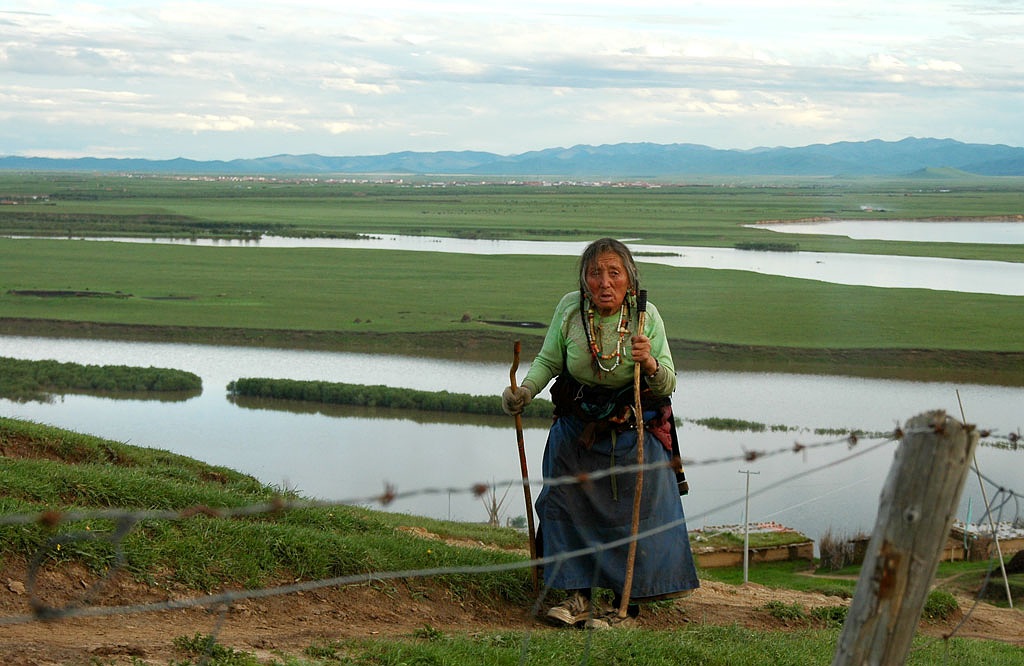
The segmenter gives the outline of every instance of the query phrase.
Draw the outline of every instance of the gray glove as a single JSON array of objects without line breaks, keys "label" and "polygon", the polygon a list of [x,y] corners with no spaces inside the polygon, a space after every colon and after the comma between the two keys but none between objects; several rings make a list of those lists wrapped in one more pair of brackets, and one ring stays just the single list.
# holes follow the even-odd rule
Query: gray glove
[{"label": "gray glove", "polygon": [[514,389],[510,386],[505,388],[502,394],[502,408],[508,415],[517,415],[522,413],[524,409],[531,401],[533,396],[530,390],[524,386],[520,386]]}]

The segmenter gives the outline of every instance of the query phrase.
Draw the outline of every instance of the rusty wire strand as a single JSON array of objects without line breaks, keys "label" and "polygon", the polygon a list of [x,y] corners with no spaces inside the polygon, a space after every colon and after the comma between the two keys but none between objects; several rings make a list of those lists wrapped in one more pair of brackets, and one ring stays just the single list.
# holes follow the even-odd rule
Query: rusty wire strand
[{"label": "rusty wire strand", "polygon": [[[559,564],[563,561],[620,547],[634,541],[674,528],[687,522],[686,517],[643,531],[635,536],[628,536],[609,542],[551,556],[502,564],[369,573],[344,576],[269,588],[222,593],[187,599],[124,606],[94,607],[82,606],[72,603],[62,608],[45,607],[35,614],[0,618],[0,625],[19,624],[42,619],[48,620],[148,612],[229,604],[239,601],[374,581],[399,578],[418,578],[449,574],[491,573],[551,564]],[[889,440],[884,440],[869,448],[864,448],[840,460],[830,462],[813,469],[798,473],[753,492],[750,496],[757,496],[794,480],[843,463],[885,445]],[[742,497],[688,518],[697,520],[744,501]],[[670,462],[650,465],[633,465],[616,468],[619,472],[635,471],[641,467],[666,467]],[[549,480],[545,479],[545,483],[559,484],[579,482],[574,475]],[[136,525],[138,515],[148,515],[155,512],[137,512],[129,515],[128,521]],[[280,510],[277,502],[258,505]],[[591,478],[608,474],[607,469],[591,474]],[[285,503],[292,509],[306,503]],[[173,519],[175,512],[160,512]],[[221,512],[218,518],[234,515]],[[317,503],[329,506],[337,503]],[[250,511],[245,515],[251,515],[258,512]]]},{"label": "rusty wire strand", "polygon": [[[491,484],[477,482],[468,487],[430,487],[400,492],[391,484],[386,484],[383,492],[377,495],[329,500],[291,500],[276,496],[267,502],[244,506],[215,508],[202,505],[196,505],[177,510],[149,510],[129,511],[112,509],[60,511],[48,510],[37,513],[23,513],[0,516],[0,525],[29,524],[37,523],[50,527],[69,522],[104,519],[117,520],[127,516],[135,521],[154,520],[180,520],[199,515],[215,518],[244,517],[277,511],[304,508],[323,508],[342,505],[390,504],[399,499],[407,499],[422,495],[453,494],[472,494],[478,497],[486,492]],[[772,457],[799,450],[821,448],[849,442],[849,438],[845,437],[796,447],[784,447],[771,451],[747,451],[739,455],[701,460],[681,459],[682,464],[691,467],[712,465]],[[678,465],[680,460],[639,465],[619,465],[587,474],[590,481],[621,473],[634,473],[638,471]],[[574,475],[536,480],[516,478],[500,485],[531,483],[554,486],[580,483],[585,480]],[[891,441],[891,434],[885,441]]]},{"label": "rusty wire strand", "polygon": [[[29,574],[28,587],[31,594],[33,614],[0,618],[0,626],[69,618],[109,616],[202,607],[223,607],[240,601],[385,580],[428,577],[451,574],[485,574],[546,565],[559,567],[564,561],[618,547],[674,527],[689,520],[696,521],[743,502],[745,498],[736,498],[698,514],[610,542],[552,556],[500,564],[363,573],[251,590],[235,591],[161,602],[116,606],[90,606],[78,601],[61,608],[44,607],[35,597],[35,563]],[[89,532],[56,535],[46,545],[71,543],[81,539],[105,538],[114,544],[117,555],[115,564],[124,562],[120,544],[136,525],[145,520],[182,520],[201,515],[213,518],[251,516],[303,508],[366,504],[370,502],[389,503],[397,499],[440,493],[467,492],[478,496],[488,485],[477,483],[468,488],[427,488],[401,493],[387,484],[384,493],[373,497],[334,501],[294,500],[276,497],[266,502],[241,507],[219,508],[195,506],[176,511],[166,510],[127,511],[111,510],[26,513],[0,516],[0,524],[40,524],[52,528],[62,523],[105,518],[116,521],[117,529],[105,537]],[[809,450],[844,444],[852,451],[860,444],[863,434],[856,432],[842,438],[809,444],[795,442],[792,446],[771,451],[746,451],[738,455],[698,461],[683,459],[683,463],[691,467],[752,460],[789,453],[805,453]],[[751,492],[754,497],[818,472],[842,464],[869,453],[908,434],[898,428],[885,437],[842,458],[795,474]],[[662,463],[618,466],[588,474],[542,479],[543,485],[590,484],[596,479],[613,474],[635,472],[641,469],[676,468],[680,461],[673,460]],[[1024,495],[1002,487],[985,477],[986,482],[998,488],[999,494],[1018,502]],[[110,573],[87,590],[84,601],[88,601],[110,577]],[[1015,446],[1020,437],[1015,432],[1003,437]],[[947,638],[953,637],[967,619],[965,618]],[[531,483],[527,480],[517,479],[509,483]],[[539,608],[545,590],[534,604]],[[41,561],[42,555],[38,553],[33,563]]]}]

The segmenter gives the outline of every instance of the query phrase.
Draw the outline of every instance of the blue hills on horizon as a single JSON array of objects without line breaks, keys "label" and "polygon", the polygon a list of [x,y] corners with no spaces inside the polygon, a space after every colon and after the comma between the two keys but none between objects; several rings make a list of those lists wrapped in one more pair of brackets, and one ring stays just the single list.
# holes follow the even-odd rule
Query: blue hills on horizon
[{"label": "blue hills on horizon", "polygon": [[873,140],[789,147],[766,147],[742,150],[714,148],[696,144],[625,143],[551,148],[511,155],[474,151],[397,152],[370,156],[277,155],[250,159],[203,161],[181,158],[165,160],[122,158],[51,158],[8,156],[0,157],[1,170],[36,171],[84,171],[228,175],[365,175],[369,174],[536,178],[663,178],[677,176],[902,176],[906,177],[977,176],[1024,176],[1024,148],[998,144],[976,144],[947,139],[909,137],[898,141]]}]

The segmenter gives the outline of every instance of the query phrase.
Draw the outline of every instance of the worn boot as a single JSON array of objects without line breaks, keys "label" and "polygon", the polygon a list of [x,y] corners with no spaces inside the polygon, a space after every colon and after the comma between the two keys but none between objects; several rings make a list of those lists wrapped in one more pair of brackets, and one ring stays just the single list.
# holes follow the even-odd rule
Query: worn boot
[{"label": "worn boot", "polygon": [[549,622],[558,626],[574,626],[586,620],[591,614],[591,601],[578,590],[572,592],[566,600],[548,610],[546,616]]}]

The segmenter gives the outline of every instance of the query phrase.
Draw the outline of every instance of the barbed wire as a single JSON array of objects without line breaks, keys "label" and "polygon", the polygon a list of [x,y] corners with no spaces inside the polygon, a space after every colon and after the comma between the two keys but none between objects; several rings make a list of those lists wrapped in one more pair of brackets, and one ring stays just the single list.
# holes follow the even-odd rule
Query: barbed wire
[{"label": "barbed wire", "polygon": [[[492,484],[476,483],[466,486],[425,487],[401,492],[392,484],[386,484],[383,493],[330,500],[291,500],[279,497],[267,502],[235,507],[214,507],[195,505],[177,510],[143,510],[129,511],[118,509],[73,510],[64,512],[56,510],[0,515],[0,525],[32,524],[38,523],[51,528],[61,523],[103,519],[140,521],[149,520],[181,520],[197,515],[219,518],[245,517],[273,512],[309,508],[328,508],[341,505],[374,505],[387,506],[399,500],[412,499],[422,496],[472,494],[478,497],[485,493]],[[556,486],[590,482],[615,475],[678,466],[693,467],[708,466],[734,462],[748,462],[789,453],[798,453],[845,443],[852,448],[861,440],[854,434],[844,437],[811,444],[796,443],[770,451],[744,450],[742,454],[699,460],[686,458],[640,465],[634,464],[619,464],[581,476],[575,475],[537,479],[516,478],[499,484]],[[897,436],[895,432],[885,437],[889,442]]]},{"label": "barbed wire", "polygon": [[[33,613],[0,618],[0,627],[43,620],[96,617],[166,611],[200,607],[225,608],[240,601],[396,579],[410,579],[459,574],[486,574],[550,565],[557,567],[568,560],[616,548],[692,521],[696,521],[746,501],[744,497],[738,497],[706,510],[617,540],[551,556],[495,564],[368,572],[262,588],[225,592],[157,602],[111,606],[89,605],[104,585],[125,564],[124,540],[140,522],[152,520],[179,521],[198,516],[217,518],[246,517],[301,509],[374,504],[385,506],[397,500],[437,494],[468,493],[481,497],[491,485],[478,483],[467,487],[430,487],[401,492],[388,484],[382,494],[333,501],[275,498],[269,501],[236,507],[193,506],[177,510],[76,510],[64,512],[50,510],[0,516],[0,525],[38,524],[52,528],[64,523],[105,519],[114,521],[114,530],[104,534],[88,531],[58,534],[50,538],[33,557],[26,582]],[[806,455],[811,451],[846,444],[850,454],[794,474],[752,491],[748,497],[755,497],[826,469],[845,464],[907,435],[907,431],[897,428],[891,432],[877,435],[874,443],[862,445],[868,438],[857,431],[843,437],[812,443],[800,443],[767,451],[744,450],[739,454],[699,460],[686,459],[640,465],[618,465],[593,473],[542,479],[538,481],[515,479],[508,484],[540,484],[546,486],[590,483],[606,476],[666,468],[711,466],[735,462],[748,462],[789,453]],[[37,574],[49,550],[85,540],[109,541],[116,552],[105,576],[88,588],[81,598],[60,607],[48,607],[37,596]],[[1020,493],[1000,486],[979,472],[979,477],[996,488],[1000,504],[990,503],[986,510],[1000,512],[1013,501],[1020,516]],[[1015,448],[1020,437],[1014,433],[1001,437],[986,431],[978,431],[982,437],[1002,439]],[[972,613],[972,609],[947,638],[954,637]],[[548,590],[544,589],[534,601],[535,610],[539,608]]]},{"label": "barbed wire", "polygon": [[[38,619],[57,619],[171,610],[236,602],[244,600],[396,578],[419,578],[450,574],[473,574],[492,573],[552,564],[613,549],[674,528],[688,521],[685,517],[675,521],[670,521],[631,536],[556,555],[503,564],[437,568],[357,574],[255,590],[235,591],[186,599],[125,606],[85,607],[70,605],[60,608],[47,607],[36,600],[32,589],[33,614],[0,619],[0,625],[22,623]],[[118,519],[118,528],[110,534],[108,540],[118,548],[133,526],[147,519],[184,520],[197,515],[225,518],[311,507],[327,507],[349,505],[342,501],[282,501],[223,509],[193,507],[180,511],[124,511],[108,510],[62,514],[56,516],[49,512],[13,516],[18,524],[23,524],[32,516],[48,525],[69,521],[92,520],[97,518]],[[544,485],[586,484],[609,475],[667,468],[672,468],[673,462],[638,465],[619,465],[583,476],[575,475],[542,479]],[[790,476],[750,494],[756,496],[797,479],[851,460],[891,441],[887,439],[852,455]],[[94,540],[106,537],[89,531],[56,535],[46,545],[64,544],[84,539]],[[688,520],[697,520],[744,500],[740,498],[693,516]],[[390,502],[399,497],[399,493],[388,491],[378,500]],[[815,444],[814,448],[848,442],[848,438]],[[408,492],[405,496],[437,492],[435,487]],[[481,493],[481,483],[467,490],[476,494]],[[38,563],[45,555],[45,548],[33,560]],[[733,460],[748,460],[747,453]],[[123,562],[123,553],[118,553],[117,562]],[[803,445],[789,450],[804,451]],[[34,582],[34,575],[30,569],[30,582]]]},{"label": "barbed wire", "polygon": [[[1010,489],[1001,486],[981,472],[976,463],[971,465],[971,470],[975,472],[980,482],[988,484],[996,489],[995,495],[985,508],[985,513],[978,523],[979,527],[986,519],[991,519],[993,525],[998,525],[1004,522],[1002,514],[1004,508],[1013,500],[1016,506],[1015,516],[1011,524],[1018,525],[1021,520],[1021,511],[1020,500],[1024,495]],[[1001,567],[1002,562],[993,557],[988,557],[988,565],[983,580],[968,609],[962,615],[958,622],[948,633],[937,639],[926,642],[914,649],[922,650],[941,639],[948,645],[953,638],[960,637],[966,638],[971,637],[962,630],[980,606],[990,585],[998,563]],[[1024,644],[1024,639],[1016,638],[1001,641],[1010,644]],[[996,508],[996,515],[992,515],[993,506]],[[998,497],[1006,497],[999,502]],[[994,530],[993,538],[998,538]]]},{"label": "barbed wire", "polygon": [[[51,527],[63,522],[103,519],[115,520],[129,519],[135,522],[147,520],[181,520],[197,515],[219,518],[244,517],[268,513],[306,508],[327,508],[340,505],[374,505],[387,506],[398,500],[413,499],[420,496],[472,494],[480,498],[492,484],[477,483],[467,486],[425,487],[401,492],[392,484],[386,484],[383,493],[330,500],[290,500],[280,497],[267,502],[237,507],[213,507],[197,505],[177,510],[152,510],[128,511],[117,509],[73,510],[64,512],[53,510],[37,512],[0,515],[0,525],[31,524],[37,523]],[[863,435],[863,431],[853,431],[845,436],[808,444],[797,441],[791,445],[770,450],[744,450],[739,454],[698,460],[690,458],[640,465],[618,465],[583,476],[569,476],[536,480],[518,478],[501,483],[501,485],[563,485],[601,479],[619,473],[676,466],[680,464],[687,468],[718,465],[727,463],[750,462],[779,456],[788,453],[802,453],[843,444],[852,449],[863,439],[899,440],[906,434],[903,429],[897,428],[890,432]],[[991,431],[981,430],[979,435],[987,440],[1006,440],[1011,446],[1020,441],[1015,432],[1005,436],[992,435]]]}]

